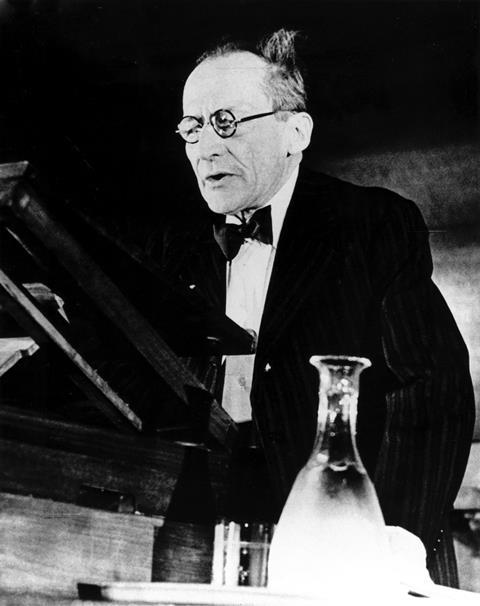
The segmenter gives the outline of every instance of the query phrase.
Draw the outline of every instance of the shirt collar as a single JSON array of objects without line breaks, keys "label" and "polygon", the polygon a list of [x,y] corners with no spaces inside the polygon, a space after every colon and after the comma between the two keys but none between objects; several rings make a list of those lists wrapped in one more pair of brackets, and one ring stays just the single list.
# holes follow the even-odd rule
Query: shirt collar
[{"label": "shirt collar", "polygon": [[[282,227],[289,204],[293,194],[299,171],[299,167],[297,166],[288,179],[278,192],[263,207],[271,205],[272,230],[273,246],[276,247],[279,239]],[[232,215],[226,215],[226,223],[238,223],[240,222],[238,218]]]}]

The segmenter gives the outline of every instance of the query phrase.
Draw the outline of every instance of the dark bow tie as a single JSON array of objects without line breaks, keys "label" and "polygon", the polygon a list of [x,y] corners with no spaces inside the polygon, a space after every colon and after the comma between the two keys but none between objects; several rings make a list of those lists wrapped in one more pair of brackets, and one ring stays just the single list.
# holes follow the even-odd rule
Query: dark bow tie
[{"label": "dark bow tie", "polygon": [[229,262],[237,255],[240,248],[244,241],[248,238],[257,240],[266,244],[272,244],[273,239],[272,232],[271,207],[269,205],[255,212],[252,216],[249,221],[243,221],[239,224],[222,223],[221,225],[213,225],[214,236],[224,255]]}]

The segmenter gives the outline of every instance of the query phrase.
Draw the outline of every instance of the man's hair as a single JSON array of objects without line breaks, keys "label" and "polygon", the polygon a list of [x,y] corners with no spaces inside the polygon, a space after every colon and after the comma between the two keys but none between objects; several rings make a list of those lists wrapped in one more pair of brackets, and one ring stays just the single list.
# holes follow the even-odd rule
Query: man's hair
[{"label": "man's hair", "polygon": [[295,38],[298,34],[298,31],[288,30],[282,28],[274,32],[260,41],[253,49],[251,45],[238,41],[228,41],[221,43],[212,49],[202,54],[197,61],[197,65],[207,60],[221,57],[240,52],[251,52],[264,59],[267,65],[267,73],[265,81],[265,91],[272,100],[274,110],[282,110],[305,111],[307,98],[303,76],[297,60],[295,45]]}]

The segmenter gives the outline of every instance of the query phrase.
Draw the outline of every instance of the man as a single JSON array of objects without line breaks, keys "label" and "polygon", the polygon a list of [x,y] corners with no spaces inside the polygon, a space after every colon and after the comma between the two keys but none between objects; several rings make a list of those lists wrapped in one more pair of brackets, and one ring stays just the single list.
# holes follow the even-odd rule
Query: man
[{"label": "man", "polygon": [[295,60],[294,33],[281,30],[272,35],[253,52],[229,43],[203,56],[185,83],[183,98],[183,117],[178,127],[202,195],[212,212],[215,227],[197,225],[172,242],[167,255],[179,274],[237,322],[259,335],[256,355],[226,358],[222,403],[237,422],[254,419],[279,508],[284,503],[296,474],[311,451],[316,425],[318,377],[308,361],[312,354],[338,354],[367,356],[373,367],[363,374],[359,406],[358,435],[360,454],[376,486],[386,523],[400,526],[418,535],[426,546],[429,568],[435,581],[455,586],[458,581],[447,517],[452,507],[466,465],[473,428],[473,402],[467,351],[445,302],[431,280],[432,265],[425,225],[416,205],[385,190],[362,188],[305,170],[300,164],[312,132],[312,119],[306,111],[304,82]]}]

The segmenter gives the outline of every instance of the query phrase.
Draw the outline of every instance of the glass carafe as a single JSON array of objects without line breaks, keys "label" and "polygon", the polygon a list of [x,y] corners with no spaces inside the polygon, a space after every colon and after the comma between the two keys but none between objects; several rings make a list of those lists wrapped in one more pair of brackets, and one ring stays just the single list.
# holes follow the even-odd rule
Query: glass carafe
[{"label": "glass carafe", "polygon": [[320,380],[317,435],[310,458],[298,474],[280,517],[272,542],[269,561],[269,587],[275,591],[321,595],[339,595],[364,593],[371,597],[395,593],[395,584],[392,577],[388,539],[385,525],[374,487],[360,459],[355,440],[355,431],[360,371],[370,366],[370,361],[364,358],[337,356],[313,356],[310,361],[319,370]]}]

